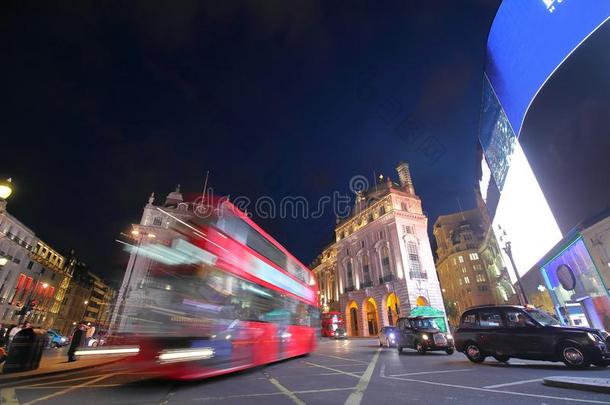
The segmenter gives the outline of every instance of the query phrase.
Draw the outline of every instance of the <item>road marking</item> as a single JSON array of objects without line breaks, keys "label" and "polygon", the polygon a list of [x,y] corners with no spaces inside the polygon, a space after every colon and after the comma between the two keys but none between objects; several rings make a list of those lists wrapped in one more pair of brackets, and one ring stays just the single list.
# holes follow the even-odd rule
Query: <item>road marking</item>
[{"label": "road marking", "polygon": [[16,396],[15,388],[5,388],[0,390],[0,404],[7,405],[19,405],[19,402]]},{"label": "road marking", "polygon": [[358,405],[362,402],[363,395],[370,381],[376,364],[380,354],[380,349],[378,349],[368,366],[364,373],[360,378],[355,391],[350,394],[345,403],[347,405]]},{"label": "road marking", "polygon": [[524,380],[501,384],[486,386],[482,388],[490,389],[518,385],[525,384],[534,382],[538,382],[542,381],[541,377],[536,379]]},{"label": "road marking", "polygon": [[35,403],[59,396],[86,386],[96,382],[110,377],[116,375],[114,372],[110,374],[106,374],[81,384],[72,386],[72,387],[38,398],[23,404],[24,405],[31,405]]},{"label": "road marking", "polygon": [[345,371],[326,366],[321,365],[309,362],[305,362],[308,364],[312,366],[321,368],[336,372],[342,374],[348,375],[359,379],[361,378],[361,376],[350,372],[345,372]]},{"label": "road marking", "polygon": [[[193,398],[190,400],[199,402],[208,401],[217,401],[229,399],[242,398],[253,397],[266,396],[285,395],[281,392],[271,392],[273,393],[243,394],[235,395],[231,395],[223,397],[211,397]],[[338,391],[342,391],[353,390],[357,387],[345,387],[343,388],[338,388],[316,389],[296,391],[293,391],[294,394],[303,394],[318,393]]]},{"label": "road marking", "polygon": [[[472,368],[468,369],[464,369],[450,370],[432,371],[422,372],[407,373],[401,374],[389,375],[392,377],[399,377],[403,376],[420,375],[432,374],[445,373],[461,372],[466,371],[472,371]],[[490,387],[486,387],[484,388],[488,388]]]},{"label": "road marking", "polygon": [[520,396],[536,398],[552,399],[585,403],[604,404],[610,404],[610,402],[575,398],[561,397],[545,395],[506,391],[484,388],[466,386],[436,382],[427,381],[405,378],[386,376],[384,378],[404,381],[421,383],[431,385],[448,387],[483,392],[499,393],[500,394]]},{"label": "road marking", "polygon": [[[89,379],[93,379],[96,377],[93,375],[88,375],[90,376],[81,377],[70,379],[58,379],[54,381],[38,383],[33,384],[29,384],[28,387],[35,387],[48,385],[55,384],[66,383],[76,381],[80,381]],[[55,388],[53,387],[46,387],[49,388]],[[22,388],[24,387],[20,387],[18,388]]]},{"label": "road marking", "polygon": [[357,360],[350,359],[342,357],[330,355],[320,354],[322,353],[315,353],[318,355],[326,357],[338,359],[354,362],[364,364],[368,364],[368,362]]},{"label": "road marking", "polygon": [[[339,372],[328,372],[328,373],[310,374],[308,375],[315,376],[321,376],[336,375],[340,375],[345,373]],[[361,374],[365,372],[363,371],[355,371],[352,373],[357,374]]]},{"label": "road marking", "polygon": [[[369,363],[359,364],[352,363],[354,364],[335,364],[327,365],[327,367],[347,367],[364,366],[362,365],[367,364]],[[310,364],[312,363],[306,362],[304,362]]]},{"label": "road marking", "polygon": [[283,394],[290,398],[295,404],[300,405],[307,405],[303,401],[298,398],[294,393],[284,386],[276,379],[272,377],[264,371],[263,373],[267,378],[271,384],[272,384]]}]

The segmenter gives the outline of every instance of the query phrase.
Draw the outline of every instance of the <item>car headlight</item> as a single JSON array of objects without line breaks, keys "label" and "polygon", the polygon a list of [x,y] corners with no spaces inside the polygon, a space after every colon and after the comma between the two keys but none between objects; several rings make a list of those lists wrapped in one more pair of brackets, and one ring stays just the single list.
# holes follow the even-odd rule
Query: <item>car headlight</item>
[{"label": "car headlight", "polygon": [[428,335],[424,334],[422,336],[423,341],[424,340],[428,340],[429,339]]},{"label": "car headlight", "polygon": [[66,338],[65,337],[61,337],[60,340],[61,342],[65,342],[66,340]]},{"label": "car headlight", "polygon": [[395,334],[394,333],[390,333],[389,335],[390,339],[395,339]]},{"label": "car headlight", "polygon": [[590,340],[594,342],[598,342],[602,341],[601,337],[590,332],[587,332],[587,335]]},{"label": "car headlight", "polygon": [[453,336],[449,333],[447,333],[446,336],[447,339],[453,339]]}]

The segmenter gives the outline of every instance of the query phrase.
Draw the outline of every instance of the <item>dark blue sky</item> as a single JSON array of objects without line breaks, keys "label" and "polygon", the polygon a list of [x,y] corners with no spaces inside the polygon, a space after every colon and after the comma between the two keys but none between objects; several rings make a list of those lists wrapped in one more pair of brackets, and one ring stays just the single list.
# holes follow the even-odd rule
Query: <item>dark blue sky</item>
[{"label": "dark blue sky", "polygon": [[[121,278],[124,258],[113,241],[121,230],[140,219],[141,209],[151,191],[163,196],[181,182],[184,191],[200,191],[206,169],[215,192],[254,199],[266,195],[278,201],[286,195],[303,196],[314,206],[319,198],[337,191],[349,194],[348,182],[353,175],[389,174],[396,179],[394,167],[401,159],[410,162],[415,186],[432,223],[438,215],[458,210],[457,197],[465,207],[474,206],[475,160],[486,37],[499,1],[440,1],[421,0],[383,3],[330,2],[167,2],[161,6],[146,1],[121,4],[79,2],[69,7],[2,2],[0,16],[0,41],[3,51],[0,131],[3,149],[0,176],[12,176],[17,187],[8,209],[58,250],[74,247],[94,271],[111,279]],[[320,219],[278,219],[257,221],[300,259],[308,264],[332,236],[334,217],[330,211]]]}]

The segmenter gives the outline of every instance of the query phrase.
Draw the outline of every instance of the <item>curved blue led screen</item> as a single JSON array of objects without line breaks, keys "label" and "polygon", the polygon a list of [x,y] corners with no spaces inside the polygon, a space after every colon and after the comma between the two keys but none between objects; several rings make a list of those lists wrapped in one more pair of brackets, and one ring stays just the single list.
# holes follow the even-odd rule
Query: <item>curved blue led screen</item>
[{"label": "curved blue led screen", "polygon": [[530,104],[547,79],[563,61],[583,40],[610,17],[610,1],[606,0],[504,0],[500,6],[491,28],[487,45],[486,74],[517,137]]}]

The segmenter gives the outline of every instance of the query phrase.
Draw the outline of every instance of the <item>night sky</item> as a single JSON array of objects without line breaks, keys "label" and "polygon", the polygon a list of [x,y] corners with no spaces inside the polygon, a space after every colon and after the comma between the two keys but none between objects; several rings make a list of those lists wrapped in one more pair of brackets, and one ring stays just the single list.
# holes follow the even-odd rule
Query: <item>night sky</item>
[{"label": "night sky", "polygon": [[[0,176],[12,177],[16,188],[7,209],[59,251],[74,248],[93,271],[115,282],[123,276],[125,257],[113,240],[141,216],[142,208],[153,190],[161,201],[179,182],[185,192],[201,192],[206,171],[210,170],[210,184],[217,194],[255,198],[268,195],[277,202],[286,196],[303,196],[314,207],[319,198],[338,192],[349,195],[349,180],[355,175],[386,174],[397,180],[394,168],[401,159],[410,162],[415,185],[432,224],[438,215],[452,212],[474,206],[475,162],[486,38],[499,1],[402,1],[387,3],[265,1],[255,2],[166,2],[163,6],[149,1],[117,3],[109,2],[39,3],[2,2],[0,13],[1,72],[2,88],[0,123],[2,150]],[[333,236],[334,214],[330,209],[320,219],[254,219],[307,265]]]}]

